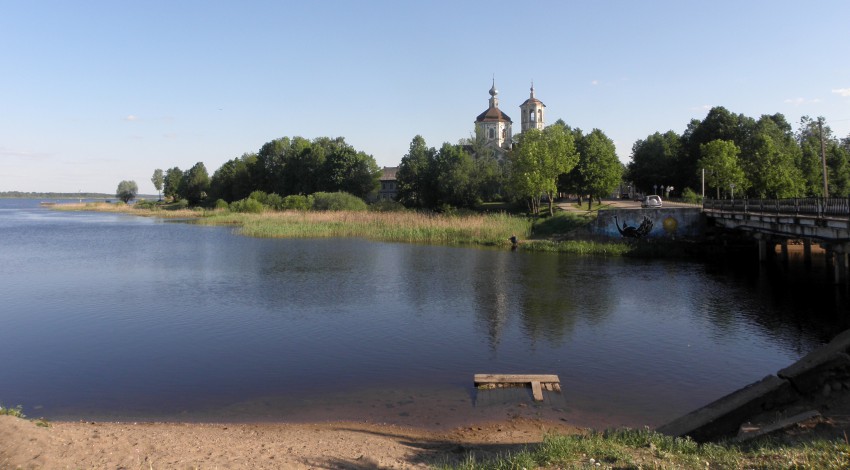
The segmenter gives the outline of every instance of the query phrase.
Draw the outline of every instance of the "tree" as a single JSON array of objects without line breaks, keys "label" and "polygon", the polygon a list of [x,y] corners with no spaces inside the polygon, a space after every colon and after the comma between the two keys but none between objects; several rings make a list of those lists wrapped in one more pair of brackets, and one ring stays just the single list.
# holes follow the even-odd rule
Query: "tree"
[{"label": "tree", "polygon": [[639,140],[633,145],[631,161],[628,165],[628,179],[634,183],[635,187],[647,192],[654,186],[659,184],[676,186],[683,183],[677,177],[678,160],[682,151],[682,145],[680,136],[671,130],[663,134],[656,132],[643,140]]},{"label": "tree", "polygon": [[257,162],[257,156],[254,154],[244,154],[243,156],[226,162],[218,169],[214,173],[210,181],[209,196],[212,200],[222,199],[228,202],[232,202],[246,198],[255,188],[251,176],[251,167]]},{"label": "tree", "polygon": [[599,129],[594,129],[591,133],[581,137],[577,145],[579,156],[578,164],[573,171],[577,172],[575,179],[581,191],[589,196],[588,210],[590,210],[593,197],[601,200],[601,197],[611,194],[621,182],[624,170],[624,166],[619,162],[613,141],[609,138]]},{"label": "tree", "polygon": [[815,120],[803,115],[797,137],[802,151],[801,166],[807,186],[807,193],[823,197],[823,162],[822,153],[826,155],[828,193],[832,195],[844,197],[850,192],[850,153],[834,135],[830,127],[826,125],[823,116]]},{"label": "tree", "polygon": [[178,199],[181,193],[181,185],[183,181],[183,172],[179,167],[174,167],[167,170],[165,174],[164,185],[164,193],[167,199],[175,200]]},{"label": "tree", "polygon": [[332,192],[342,191],[364,199],[380,186],[381,171],[373,157],[363,152],[358,152],[342,138],[335,139],[317,139],[313,145],[321,145],[325,147],[325,157],[323,166],[321,186],[323,191]]},{"label": "tree", "polygon": [[433,174],[435,178],[435,188],[436,192],[434,204],[437,206],[448,205],[456,207],[474,207],[479,201],[477,189],[474,184],[473,176],[474,166],[471,156],[459,145],[444,143],[433,159]]},{"label": "tree", "polygon": [[163,171],[162,169],[155,169],[151,180],[159,194],[159,200],[162,200],[161,192],[163,187],[164,180]]},{"label": "tree", "polygon": [[433,163],[436,151],[433,147],[429,148],[421,135],[417,135],[411,141],[408,153],[402,157],[397,173],[398,201],[406,206],[423,208],[434,207],[436,184],[433,175]]},{"label": "tree", "polygon": [[510,163],[509,178],[511,189],[515,196],[525,199],[531,212],[538,214],[541,196],[548,196],[550,216],[555,212],[553,208],[559,176],[572,170],[579,159],[572,134],[562,125],[552,125],[541,131],[537,129],[529,129],[519,136],[517,145],[510,155]]},{"label": "tree", "polygon": [[206,168],[202,162],[198,162],[183,175],[183,187],[185,192],[182,195],[188,200],[190,204],[198,204],[207,197],[207,191],[209,190],[210,180]]},{"label": "tree", "polygon": [[801,158],[801,151],[792,134],[790,126],[781,114],[770,116],[764,115],[757,121],[751,141],[748,145],[749,153],[743,157],[741,162],[746,178],[751,184],[749,193],[760,198],[785,198],[801,196],[805,194],[805,181],[802,172],[797,163]]},{"label": "tree", "polygon": [[716,188],[718,200],[720,196],[720,190],[728,188],[733,191],[737,187],[742,194],[749,185],[744,173],[739,164],[738,155],[740,151],[733,141],[717,139],[700,146],[702,156],[698,162],[700,167],[705,170],[706,183],[711,187]]},{"label": "tree", "polygon": [[116,193],[116,197],[123,201],[124,203],[128,203],[135,198],[138,192],[138,188],[135,181],[128,181],[124,180],[119,183],[117,189]]}]

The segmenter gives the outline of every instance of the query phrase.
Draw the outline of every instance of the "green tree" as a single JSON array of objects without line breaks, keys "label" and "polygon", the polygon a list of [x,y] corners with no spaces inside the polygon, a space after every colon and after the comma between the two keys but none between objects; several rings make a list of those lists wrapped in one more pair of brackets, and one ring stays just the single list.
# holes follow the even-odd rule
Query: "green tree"
[{"label": "green tree", "polygon": [[152,182],[159,195],[160,202],[162,198],[161,190],[162,191],[164,180],[163,169],[155,169],[151,179]]},{"label": "green tree", "polygon": [[749,185],[749,184],[739,163],[738,156],[740,151],[733,141],[718,139],[700,146],[702,156],[699,161],[699,166],[705,170],[706,183],[717,190],[717,198],[720,198],[721,189],[733,191],[737,188],[742,195]]},{"label": "green tree", "polygon": [[181,185],[183,181],[183,172],[179,167],[174,167],[167,170],[165,174],[164,185],[164,194],[167,199],[175,200],[179,198],[181,193]]},{"label": "green tree", "polygon": [[682,145],[680,136],[671,130],[663,134],[656,132],[643,140],[639,140],[633,145],[631,161],[628,165],[628,179],[634,184],[637,189],[647,192],[656,185],[670,185],[683,188],[685,186],[675,186],[684,183],[677,178],[678,160],[682,152]]},{"label": "green tree", "polygon": [[682,137],[683,153],[679,161],[675,186],[680,187],[697,187],[699,183],[700,166],[698,162],[701,157],[701,145],[716,140],[723,140],[732,141],[740,149],[744,149],[749,154],[749,142],[755,126],[755,120],[742,114],[734,114],[723,107],[719,106],[711,109],[702,121],[692,120]]},{"label": "green tree", "polygon": [[210,180],[209,197],[214,200],[221,199],[230,202],[246,198],[255,188],[251,173],[252,166],[256,164],[257,158],[256,154],[243,154],[242,157],[230,160],[226,162],[216,170]]},{"label": "green tree", "polygon": [[130,181],[124,180],[119,183],[117,189],[116,193],[116,197],[123,201],[124,203],[128,203],[135,198],[138,192],[138,188],[135,181]]},{"label": "green tree", "polygon": [[823,153],[826,158],[828,191],[830,196],[846,197],[850,191],[850,153],[834,135],[830,127],[826,125],[823,117],[814,120],[807,116],[802,116],[797,137],[802,151],[801,166],[807,186],[807,193],[818,196],[823,196]]},{"label": "green tree", "polygon": [[478,192],[473,179],[474,166],[472,158],[461,146],[444,143],[435,156],[433,162],[433,174],[435,178],[436,206],[448,205],[456,207],[474,207],[479,201]]},{"label": "green tree", "polygon": [[397,173],[398,201],[408,207],[429,208],[434,207],[436,191],[436,181],[433,173],[434,159],[437,151],[432,147],[428,147],[423,137],[417,134],[411,141],[408,153],[402,157]]},{"label": "green tree", "polygon": [[202,162],[198,162],[183,175],[183,184],[184,192],[182,196],[189,201],[190,204],[198,204],[206,198],[210,184],[210,180],[206,168]]},{"label": "green tree", "polygon": [[324,191],[331,192],[342,191],[363,199],[380,187],[381,170],[371,155],[357,151],[342,138],[318,142],[314,142],[314,145],[322,145],[326,147],[324,163],[322,187]]},{"label": "green tree", "polygon": [[757,121],[754,132],[748,145],[749,153],[743,158],[741,162],[746,178],[751,184],[749,193],[760,198],[785,198],[801,196],[805,194],[805,182],[803,174],[798,165],[802,155],[800,148],[793,136],[790,125],[780,113],[772,116],[764,115]]},{"label": "green tree", "polygon": [[541,131],[537,129],[527,130],[519,136],[516,148],[510,153],[510,163],[509,178],[511,189],[515,196],[526,200],[530,211],[538,215],[541,196],[546,195],[548,199],[550,216],[554,213],[554,201],[558,188],[558,177],[569,172],[575,167],[579,159],[572,133],[561,125],[552,125]]},{"label": "green tree", "polygon": [[616,148],[612,140],[599,129],[593,129],[592,133],[582,136],[577,145],[579,156],[578,164],[575,169],[575,180],[582,193],[588,194],[588,209],[590,209],[593,197],[599,199],[612,193],[618,186],[622,180],[624,169],[616,154]]}]

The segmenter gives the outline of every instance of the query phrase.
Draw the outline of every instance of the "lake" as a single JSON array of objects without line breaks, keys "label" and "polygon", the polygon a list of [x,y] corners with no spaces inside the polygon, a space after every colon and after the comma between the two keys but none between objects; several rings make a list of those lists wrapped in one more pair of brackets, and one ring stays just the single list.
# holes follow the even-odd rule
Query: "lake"
[{"label": "lake", "polygon": [[[514,416],[544,417],[590,427],[659,425],[781,369],[845,328],[847,311],[830,285],[781,277],[752,263],[743,265],[572,256],[457,247],[409,245],[350,239],[293,240],[244,238],[228,227],[211,227],[117,214],[52,211],[31,200],[0,200],[0,403],[6,406],[23,405],[27,416],[77,420],[298,421],[352,420],[439,427]],[[474,373],[550,373],[560,375],[563,394],[547,393],[543,404],[534,403],[528,389],[476,391],[471,381]]]}]

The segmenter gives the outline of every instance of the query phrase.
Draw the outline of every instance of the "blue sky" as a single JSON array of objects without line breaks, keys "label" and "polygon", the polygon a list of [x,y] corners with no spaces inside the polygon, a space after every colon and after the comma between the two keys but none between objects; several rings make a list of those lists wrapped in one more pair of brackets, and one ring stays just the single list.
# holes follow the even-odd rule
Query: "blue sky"
[{"label": "blue sky", "polygon": [[0,1],[0,191],[114,192],[120,180],[136,180],[142,193],[156,194],[150,178],[155,168],[188,168],[201,160],[211,174],[227,160],[258,150],[263,143],[282,136],[343,136],[353,146],[374,156],[380,166],[396,166],[418,133],[433,147],[470,136],[475,116],[485,110],[494,74],[502,108],[519,128],[519,105],[526,99],[533,79],[537,97],[546,104],[548,124],[559,118],[586,131],[598,127],[614,140],[621,160],[628,162],[633,143],[657,131],[682,133],[691,119],[702,119],[712,105],[754,117],[780,112],[796,127],[802,115],[821,116],[840,138],[850,134],[850,2],[844,0],[803,2],[780,1],[536,1],[532,2],[354,1],[81,1]]}]

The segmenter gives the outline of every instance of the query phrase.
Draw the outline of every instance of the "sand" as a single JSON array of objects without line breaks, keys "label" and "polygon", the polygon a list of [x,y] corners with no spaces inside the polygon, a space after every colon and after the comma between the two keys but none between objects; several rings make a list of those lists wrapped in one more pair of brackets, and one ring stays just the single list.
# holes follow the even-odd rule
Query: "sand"
[{"label": "sand", "polygon": [[48,427],[39,426],[35,421],[0,415],[0,469],[75,469],[80,468],[125,469],[364,469],[428,468],[432,465],[457,462],[471,454],[481,457],[490,457],[520,449],[526,444],[540,442],[547,432],[573,433],[581,431],[562,423],[525,418],[461,427],[445,431],[436,431],[366,423],[320,423],[310,424],[256,423],[252,424],[80,422],[51,422]]}]

